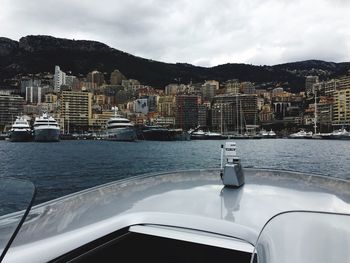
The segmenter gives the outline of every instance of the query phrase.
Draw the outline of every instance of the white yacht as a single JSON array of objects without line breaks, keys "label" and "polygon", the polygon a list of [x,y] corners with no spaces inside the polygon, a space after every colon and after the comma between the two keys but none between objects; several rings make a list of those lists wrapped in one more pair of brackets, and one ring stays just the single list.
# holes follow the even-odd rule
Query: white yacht
[{"label": "white yacht", "polygon": [[18,116],[12,126],[12,127],[9,132],[9,140],[13,142],[20,142],[31,141],[33,137],[32,135],[32,131],[29,124],[27,120],[24,116]]},{"label": "white yacht", "polygon": [[268,138],[269,132],[268,133],[265,129],[261,129],[259,132],[259,135],[263,138]]},{"label": "white yacht", "polygon": [[208,131],[204,131],[201,129],[197,129],[199,130],[191,131],[190,134],[190,138],[193,140],[217,140],[226,139],[227,137],[221,134],[222,133]]},{"label": "white yacht", "polygon": [[268,138],[276,138],[276,136],[277,136],[275,132],[271,129],[268,133]]},{"label": "white yacht", "polygon": [[329,138],[332,139],[333,139],[350,140],[350,132],[348,131],[343,127],[341,129],[335,130],[330,134]]},{"label": "white yacht", "polygon": [[[221,167],[217,169],[168,172],[164,174],[153,174],[129,178],[94,187],[34,206],[30,209],[33,200],[30,192],[35,192],[34,187],[24,182],[6,182],[5,178],[0,178],[3,189],[1,193],[2,200],[1,205],[9,204],[13,211],[13,196],[20,197],[18,211],[0,214],[0,250],[2,262],[11,263],[26,262],[113,262],[120,260],[131,262],[206,262],[311,263],[350,262],[350,181],[318,175],[287,171],[242,168],[233,142],[226,142],[222,149]],[[10,190],[15,186],[19,189],[17,195]],[[27,197],[27,203],[22,199]]]},{"label": "white yacht", "polygon": [[293,133],[289,135],[289,138],[296,139],[305,139],[312,138],[312,134],[314,133],[310,132],[307,132],[303,129],[302,129],[296,133]]},{"label": "white yacht", "polygon": [[120,141],[135,141],[137,138],[136,132],[134,128],[134,125],[129,119],[125,118],[118,114],[118,108],[113,106],[112,110],[114,110],[114,116],[107,121],[106,132],[106,138],[107,140]]},{"label": "white yacht", "polygon": [[192,140],[216,140],[227,139],[227,136],[226,136],[221,133],[217,132],[213,132],[207,129],[208,128],[203,129],[199,126],[194,129],[190,129],[188,132],[189,135]]},{"label": "white yacht", "polygon": [[55,142],[59,141],[60,129],[60,128],[57,122],[53,117],[48,115],[47,113],[44,113],[40,116],[35,118],[34,126],[33,130],[34,134],[34,140],[37,142]]}]

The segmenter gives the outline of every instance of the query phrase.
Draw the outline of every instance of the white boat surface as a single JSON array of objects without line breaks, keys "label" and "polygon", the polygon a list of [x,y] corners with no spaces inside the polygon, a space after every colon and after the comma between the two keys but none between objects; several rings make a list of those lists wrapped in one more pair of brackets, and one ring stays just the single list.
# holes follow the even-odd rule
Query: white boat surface
[{"label": "white boat surface", "polygon": [[[245,168],[244,173],[244,184],[238,188],[224,185],[225,180],[220,175],[221,169],[177,171],[160,174],[152,174],[124,179],[88,189],[37,205],[32,208],[5,257],[3,262],[112,262],[121,258],[128,261],[161,262],[208,262],[219,261],[271,263],[289,263],[293,262],[306,263],[349,262],[350,254],[348,247],[350,240],[350,182],[335,178],[297,172]],[[22,216],[17,213],[5,215],[0,218],[0,236],[5,236],[6,231]]]},{"label": "white boat surface", "polygon": [[263,138],[268,138],[269,132],[268,133],[265,129],[261,129],[259,132],[259,135]]},{"label": "white boat surface", "polygon": [[106,133],[106,138],[107,140],[116,141],[135,141],[137,138],[136,132],[134,128],[134,124],[128,119],[123,117],[119,114],[118,113],[118,108],[113,106],[112,110],[114,110],[114,116],[110,118],[107,122]]},{"label": "white boat surface", "polygon": [[343,127],[337,130],[335,130],[329,135],[329,139],[335,139],[346,140],[350,140],[350,132],[348,131]]},{"label": "white boat surface", "polygon": [[39,142],[59,142],[60,128],[57,122],[53,117],[46,113],[44,113],[40,116],[35,118],[33,130],[34,137],[34,141]]},{"label": "white boat surface", "polygon": [[12,126],[9,132],[9,140],[12,142],[24,142],[31,141],[33,138],[32,131],[28,121],[24,116],[17,116],[15,121]]},{"label": "white boat surface", "polygon": [[216,132],[209,131],[205,131],[201,129],[195,129],[197,130],[193,130],[189,131],[190,137],[193,140],[211,140],[222,139],[226,139],[227,137],[220,133]]},{"label": "white boat surface", "polygon": [[312,138],[312,134],[314,134],[310,131],[311,132],[307,132],[303,129],[301,129],[301,130],[295,133],[290,134],[289,137],[289,138],[296,139],[305,139]]},{"label": "white boat surface", "polygon": [[277,135],[276,134],[271,128],[270,131],[264,130],[266,129],[261,129],[259,133],[257,134],[262,138],[266,139],[267,138],[276,138]]},{"label": "white boat surface", "polygon": [[277,134],[271,129],[268,133],[268,138],[276,138]]}]

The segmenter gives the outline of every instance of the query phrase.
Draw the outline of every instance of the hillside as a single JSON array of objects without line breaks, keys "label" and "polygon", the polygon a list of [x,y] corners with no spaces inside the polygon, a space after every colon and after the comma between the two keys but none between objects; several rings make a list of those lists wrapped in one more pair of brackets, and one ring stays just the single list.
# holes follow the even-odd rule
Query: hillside
[{"label": "hillside", "polygon": [[181,63],[165,63],[134,56],[108,46],[102,43],[93,41],[64,39],[47,36],[27,36],[21,38],[18,42],[5,38],[0,38],[0,83],[6,79],[11,78],[20,73],[25,74],[30,73],[53,72],[55,65],[60,65],[61,69],[74,75],[85,74],[93,70],[109,73],[115,69],[119,69],[123,74],[129,78],[137,79],[143,84],[161,88],[170,83],[174,83],[176,79],[180,79],[182,83],[199,82],[210,79],[215,79],[222,82],[226,80],[235,78],[244,81],[252,81],[258,83],[268,82],[283,83],[293,91],[299,91],[304,89],[304,76],[315,71],[325,77],[344,73],[350,69],[350,63],[338,63],[319,61],[311,61],[297,62],[272,66],[257,66],[245,64],[226,64],[208,68]]}]

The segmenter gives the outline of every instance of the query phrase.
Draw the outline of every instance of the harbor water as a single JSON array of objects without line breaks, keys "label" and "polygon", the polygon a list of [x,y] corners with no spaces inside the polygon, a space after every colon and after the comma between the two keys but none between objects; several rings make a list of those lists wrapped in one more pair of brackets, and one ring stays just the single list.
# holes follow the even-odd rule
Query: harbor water
[{"label": "harbor water", "polygon": [[[94,186],[124,178],[151,173],[165,172],[181,170],[215,168],[220,167],[220,146],[226,141],[216,140],[167,141],[115,142],[100,140],[65,140],[55,143],[38,143],[34,142],[16,143],[5,141],[0,141],[0,177],[7,176],[30,180],[37,186],[37,195],[35,204],[40,203]],[[287,139],[261,139],[259,140],[237,140],[237,151],[241,158],[243,167],[266,168],[284,170],[290,170],[336,177],[350,180],[350,141],[333,140]]]}]

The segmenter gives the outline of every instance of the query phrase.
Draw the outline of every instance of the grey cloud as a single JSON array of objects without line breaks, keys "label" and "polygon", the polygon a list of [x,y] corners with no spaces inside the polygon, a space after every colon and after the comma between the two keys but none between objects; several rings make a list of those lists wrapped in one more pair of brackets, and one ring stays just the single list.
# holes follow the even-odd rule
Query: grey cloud
[{"label": "grey cloud", "polygon": [[81,1],[75,0],[63,0],[59,1],[45,0],[28,1],[24,0],[3,0],[0,12],[0,35],[16,39],[29,34],[48,34],[52,36],[101,41],[115,48],[143,57],[168,62],[186,62],[204,66],[211,66],[229,62],[234,63],[273,64],[306,59],[322,59],[335,62],[350,60],[350,35],[348,31],[350,21],[347,17],[350,7],[347,1],[339,0],[290,1],[284,0],[223,0],[219,1],[209,0],[144,0],[140,1],[98,0]]}]

